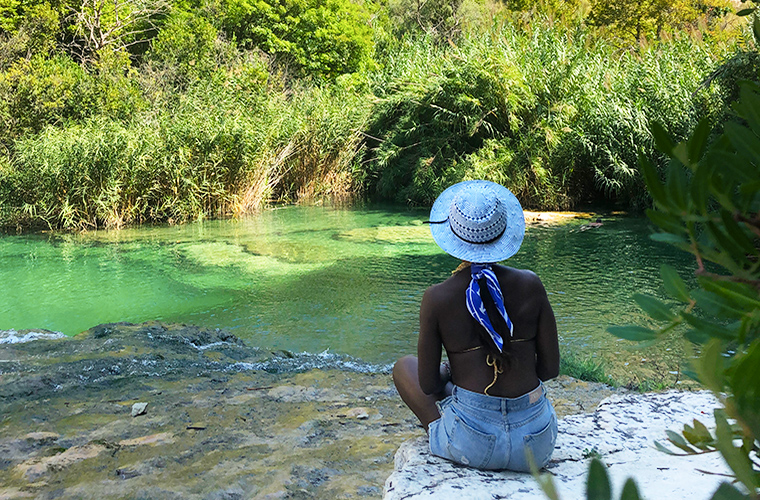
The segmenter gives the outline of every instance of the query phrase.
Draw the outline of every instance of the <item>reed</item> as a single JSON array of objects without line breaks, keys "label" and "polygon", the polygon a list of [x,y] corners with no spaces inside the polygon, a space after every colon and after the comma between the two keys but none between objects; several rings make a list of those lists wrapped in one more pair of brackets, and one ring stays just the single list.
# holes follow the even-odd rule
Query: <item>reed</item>
[{"label": "reed", "polygon": [[565,208],[591,200],[640,206],[646,202],[646,192],[637,170],[638,151],[657,158],[647,124],[654,119],[669,124],[671,133],[680,138],[696,124],[696,117],[717,113],[723,105],[717,88],[701,85],[725,53],[689,39],[657,44],[635,51],[622,51],[580,26],[567,27],[536,19],[531,30],[522,30],[512,24],[501,24],[478,36],[463,36],[455,45],[443,47],[428,38],[420,38],[403,45],[399,54],[391,59],[375,83],[381,100],[370,121],[369,133],[380,140],[369,143],[369,189],[381,197],[394,196],[397,201],[428,204],[441,187],[465,178],[485,178],[506,184],[529,206],[540,208]]}]

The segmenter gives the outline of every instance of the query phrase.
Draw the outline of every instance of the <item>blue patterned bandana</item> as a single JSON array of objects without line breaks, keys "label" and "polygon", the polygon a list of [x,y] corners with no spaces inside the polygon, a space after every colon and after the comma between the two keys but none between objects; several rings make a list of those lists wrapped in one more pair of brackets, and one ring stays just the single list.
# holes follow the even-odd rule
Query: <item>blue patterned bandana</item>
[{"label": "blue patterned bandana", "polygon": [[466,304],[469,312],[489,333],[499,352],[502,352],[503,346],[503,340],[500,334],[494,328],[490,321],[481,297],[480,292],[479,280],[485,276],[488,289],[498,311],[504,319],[510,332],[510,338],[513,334],[513,325],[506,312],[502,293],[497,279],[489,264],[473,264],[471,266],[471,281],[466,293]]}]

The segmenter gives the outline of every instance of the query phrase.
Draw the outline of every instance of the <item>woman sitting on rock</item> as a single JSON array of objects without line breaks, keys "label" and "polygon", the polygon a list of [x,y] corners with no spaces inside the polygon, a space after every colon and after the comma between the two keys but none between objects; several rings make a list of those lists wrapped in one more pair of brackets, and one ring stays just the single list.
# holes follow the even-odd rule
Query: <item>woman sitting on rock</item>
[{"label": "woman sitting on rock", "polygon": [[[442,249],[463,262],[450,278],[426,290],[421,303],[418,356],[405,356],[393,368],[394,382],[403,400],[417,416],[428,432],[431,453],[458,463],[482,469],[529,471],[531,461],[539,468],[545,466],[551,457],[557,434],[557,418],[541,381],[556,377],[559,369],[559,349],[555,318],[542,283],[533,272],[494,264],[515,255],[522,243],[525,227],[523,212],[517,199],[507,188],[488,181],[465,181],[446,189],[433,204],[430,217],[432,237]],[[441,364],[442,346],[450,360]]]}]

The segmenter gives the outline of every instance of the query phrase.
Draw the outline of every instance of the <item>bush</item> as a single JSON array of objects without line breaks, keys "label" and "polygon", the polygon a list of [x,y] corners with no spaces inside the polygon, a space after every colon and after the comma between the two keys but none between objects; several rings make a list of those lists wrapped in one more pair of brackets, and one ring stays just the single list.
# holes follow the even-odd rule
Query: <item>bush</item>
[{"label": "bush", "polygon": [[528,207],[563,209],[585,202],[621,203],[636,208],[647,204],[647,194],[636,168],[639,148],[654,154],[653,142],[647,126],[652,119],[663,119],[675,135],[682,138],[695,124],[698,112],[716,117],[722,102],[716,90],[700,85],[715,63],[715,56],[706,46],[677,42],[647,49],[638,54],[616,52],[611,45],[593,38],[585,28],[564,29],[547,21],[535,20],[532,31],[522,31],[508,24],[483,35],[463,37],[455,47],[439,46],[432,39],[408,40],[395,57],[388,57],[385,68],[374,84],[379,101],[367,129],[368,158],[365,185],[374,196],[412,204],[429,204],[444,187],[466,178],[486,178],[509,186]]},{"label": "bush", "polygon": [[[760,156],[760,86],[747,84],[742,88],[733,119],[726,124],[724,133],[709,145],[710,119],[703,119],[686,141],[676,143],[660,125],[654,124],[652,128],[658,147],[670,160],[664,180],[650,161],[642,156],[641,169],[655,206],[647,215],[660,230],[651,239],[672,245],[694,255],[698,288],[690,290],[675,270],[664,264],[661,269],[664,288],[677,307],[646,294],[635,294],[634,299],[658,327],[632,326],[612,327],[608,330],[616,336],[648,345],[679,329],[700,350],[690,375],[712,391],[724,407],[714,411],[716,428],[712,431],[699,421],[684,426],[682,433],[667,431],[667,442],[678,451],[655,442],[657,448],[674,456],[720,452],[734,475],[732,483],[723,482],[712,496],[713,500],[756,499],[760,493],[760,312],[760,184],[757,167]],[[596,459],[589,469],[588,498],[611,498],[607,469]],[[628,479],[620,498],[635,500],[640,498],[634,482]],[[558,496],[550,478],[543,476],[539,480],[548,497],[557,500]]]},{"label": "bush", "polygon": [[217,31],[209,21],[202,17],[183,11],[175,11],[163,26],[157,37],[153,40],[148,59],[153,62],[160,68],[174,73],[173,82],[175,86],[184,86],[188,83],[209,76],[216,67],[215,52],[215,44],[217,37]]},{"label": "bush", "polygon": [[297,76],[311,76],[328,82],[343,74],[361,71],[372,66],[372,30],[369,25],[369,13],[362,4],[346,0],[271,0],[252,3],[245,0],[227,0],[223,4],[221,21],[222,27],[229,37],[244,47],[257,48],[271,55],[284,67],[290,66]]},{"label": "bush", "polygon": [[87,113],[87,106],[82,104],[90,100],[84,91],[88,76],[82,68],[67,56],[57,55],[50,58],[35,56],[29,60],[21,59],[16,62],[6,71],[0,74],[0,120],[5,124],[0,140],[9,146],[10,140],[31,133],[39,133],[46,125],[58,124],[70,119],[79,119]]}]

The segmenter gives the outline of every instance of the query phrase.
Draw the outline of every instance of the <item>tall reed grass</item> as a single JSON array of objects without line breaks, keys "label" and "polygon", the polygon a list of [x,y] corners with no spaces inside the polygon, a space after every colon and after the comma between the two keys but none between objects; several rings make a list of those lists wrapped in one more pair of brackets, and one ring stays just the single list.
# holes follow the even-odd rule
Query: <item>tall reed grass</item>
[{"label": "tall reed grass", "polygon": [[[174,223],[188,220],[239,215],[257,210],[266,202],[307,193],[323,194],[335,188],[349,192],[354,190],[349,181],[353,155],[359,141],[357,131],[361,125],[361,115],[345,111],[356,100],[354,96],[312,88],[297,90],[289,94],[241,94],[217,82],[200,82],[177,99],[173,106],[140,114],[125,123],[99,116],[64,128],[48,127],[40,134],[16,141],[14,163],[0,167],[0,201],[6,223],[38,225],[76,230],[157,221]],[[332,179],[342,179],[343,184],[330,184]]]},{"label": "tall reed grass", "polygon": [[442,47],[426,37],[407,42],[373,83],[381,100],[370,121],[369,134],[378,139],[369,142],[367,188],[381,197],[393,197],[400,202],[428,204],[444,186],[461,179],[486,178],[509,186],[527,206],[539,208],[566,208],[588,201],[622,202],[633,206],[646,203],[645,189],[636,168],[638,151],[656,157],[647,124],[654,119],[667,124],[674,136],[682,136],[696,124],[696,117],[716,112],[722,106],[717,88],[700,85],[722,58],[706,45],[687,40],[663,43],[636,51],[621,51],[583,28],[557,26],[546,20],[534,22],[531,30],[524,31],[509,24],[499,25],[486,34],[462,37],[454,46]]},{"label": "tall reed grass", "polygon": [[[110,98],[78,115],[71,99],[59,114],[44,115],[31,126],[4,134],[0,154],[0,226],[44,225],[55,228],[82,229],[156,221],[171,222],[238,215],[257,210],[263,203],[325,196],[340,197],[364,196],[410,204],[429,204],[447,186],[463,179],[484,178],[509,186],[527,208],[565,209],[591,202],[637,207],[649,203],[635,163],[640,152],[657,159],[648,125],[653,119],[665,124],[674,138],[686,135],[701,115],[722,119],[734,80],[718,76],[724,60],[741,62],[736,49],[718,49],[690,39],[668,41],[624,52],[577,24],[560,24],[534,16],[529,24],[495,23],[445,44],[433,37],[406,37],[385,48],[376,71],[320,84],[274,74],[262,56],[217,39],[219,55],[207,71],[177,83],[172,71],[149,60],[135,70],[80,74],[82,81],[97,77],[101,89],[128,87],[130,99]],[[24,108],[18,89],[33,88],[45,78],[6,79],[0,98],[0,111]],[[757,57],[740,66],[756,75]],[[57,110],[46,105],[44,92],[33,109]],[[140,104],[113,108],[123,100]],[[14,81],[33,82],[19,87]]]}]

